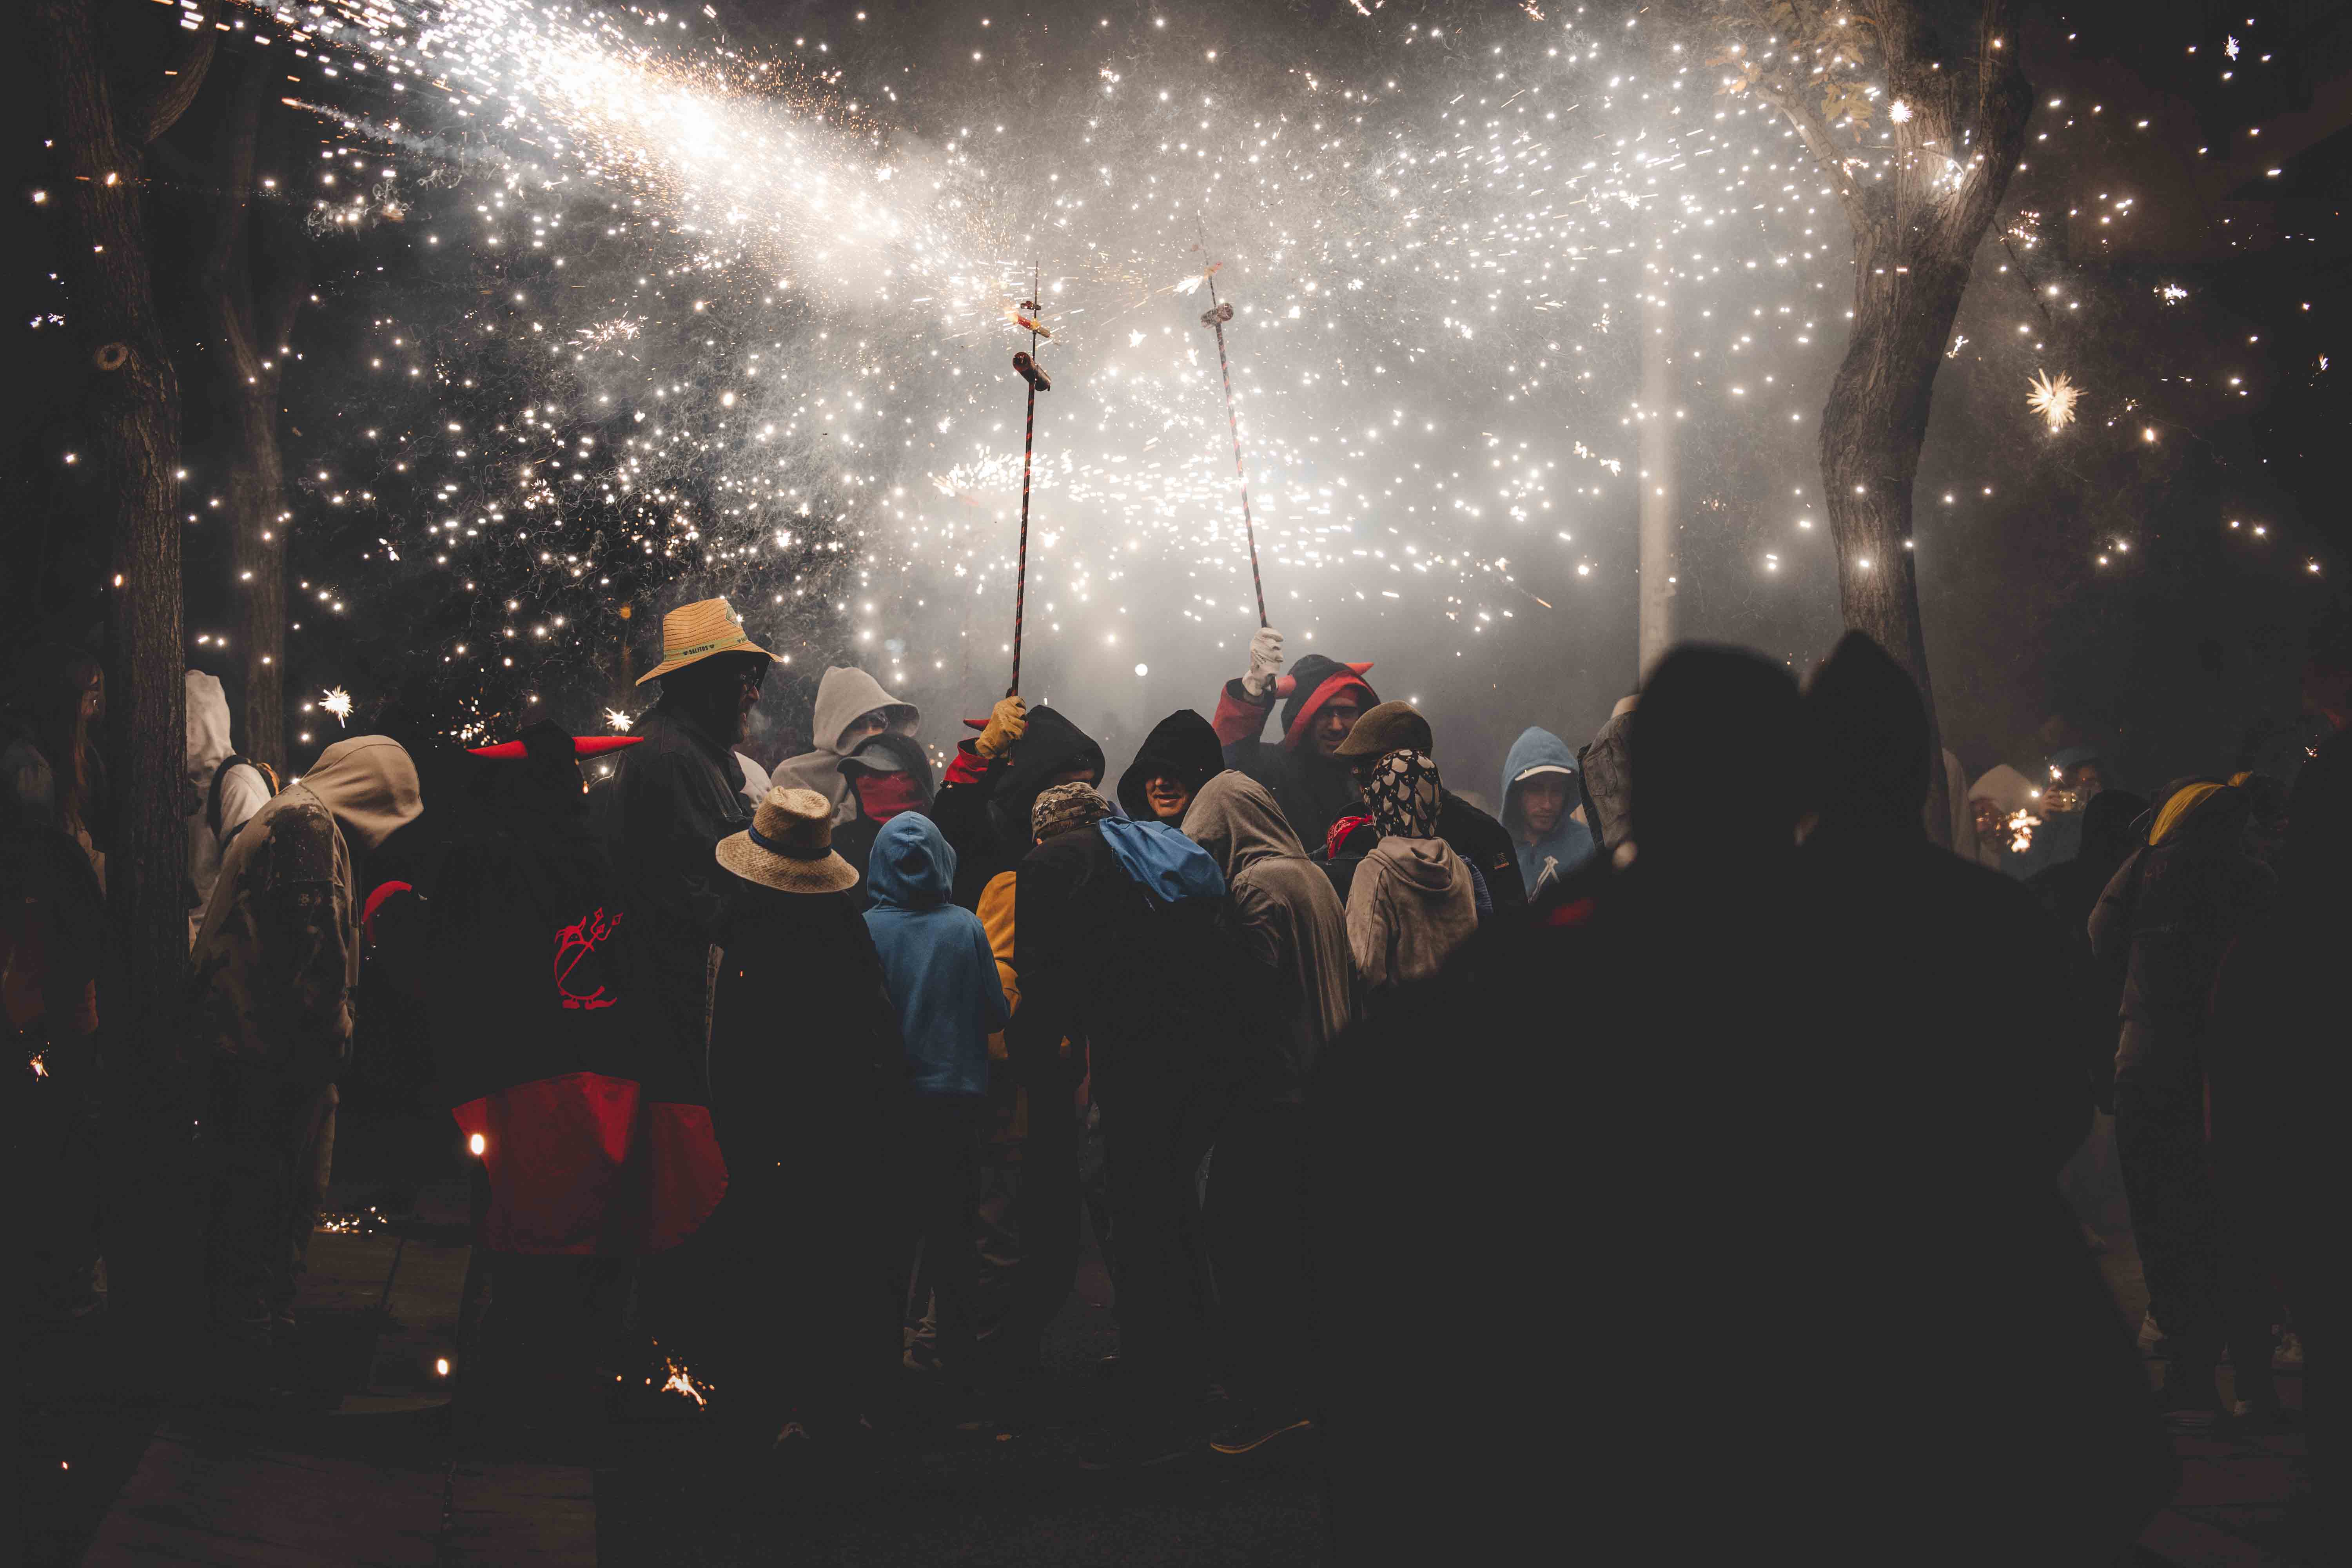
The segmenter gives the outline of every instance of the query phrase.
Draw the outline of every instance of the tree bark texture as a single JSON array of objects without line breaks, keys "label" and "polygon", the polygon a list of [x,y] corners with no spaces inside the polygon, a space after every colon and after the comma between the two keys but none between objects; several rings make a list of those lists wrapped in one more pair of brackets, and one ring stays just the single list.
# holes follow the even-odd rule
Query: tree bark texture
[{"label": "tree bark texture", "polygon": [[1886,146],[1843,147],[1805,89],[1759,89],[1788,116],[1841,200],[1854,236],[1855,290],[1849,345],[1832,384],[1819,434],[1825,505],[1838,557],[1841,607],[1845,625],[1873,637],[1915,679],[1928,712],[1930,756],[1930,827],[1938,843],[1949,839],[1948,800],[1913,558],[1913,491],[1937,375],[1978,248],[2016,169],[2032,109],[2032,89],[2016,60],[2016,0],[1984,0],[1969,69],[1938,58],[1917,0],[1860,0],[1850,10],[1867,18],[1882,51],[1886,100],[1904,106],[1904,117],[1888,117]]},{"label": "tree bark texture", "polygon": [[215,397],[227,416],[234,451],[226,486],[234,573],[240,598],[246,752],[282,773],[286,770],[284,679],[285,563],[291,517],[286,502],[278,421],[284,345],[300,302],[306,253],[298,223],[278,205],[254,202],[256,163],[269,83],[264,66],[247,59],[240,68],[210,175],[215,205],[209,242],[198,272],[196,294]]},{"label": "tree bark texture", "polygon": [[[109,658],[108,733],[113,804],[107,866],[110,908],[123,967],[121,992],[100,998],[113,1082],[148,1088],[149,1103],[110,1105],[128,1154],[162,1157],[154,1143],[166,1132],[157,1084],[168,1084],[187,944],[184,900],[183,608],[178,485],[180,409],[178,385],[155,310],[142,210],[146,142],[192,100],[214,49],[210,15],[179,39],[171,73],[142,88],[112,82],[92,0],[27,0],[21,16],[49,98],[50,125],[61,176],[51,198],[57,203],[72,331],[95,370],[78,416],[87,441],[79,457],[92,467],[115,571]],[[127,1310],[158,1311],[175,1289],[163,1250],[137,1239],[137,1215],[109,1234],[109,1270]]]}]

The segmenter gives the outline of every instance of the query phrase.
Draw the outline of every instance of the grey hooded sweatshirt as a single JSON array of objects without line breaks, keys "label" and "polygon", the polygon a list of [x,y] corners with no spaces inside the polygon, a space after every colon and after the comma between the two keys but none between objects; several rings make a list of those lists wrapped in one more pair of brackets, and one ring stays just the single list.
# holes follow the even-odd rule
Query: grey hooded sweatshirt
[{"label": "grey hooded sweatshirt", "polygon": [[1349,1026],[1355,1013],[1358,982],[1349,943],[1348,915],[1325,872],[1309,858],[1265,786],[1238,771],[1225,771],[1208,779],[1187,810],[1182,830],[1214,859],[1224,873],[1244,948],[1273,972],[1284,1013],[1279,1080],[1271,1086],[1274,1099],[1297,1102],[1321,1048]]},{"label": "grey hooded sweatshirt", "polygon": [[850,726],[865,714],[879,710],[886,713],[889,731],[912,737],[919,723],[919,709],[891,695],[867,671],[853,667],[830,667],[822,678],[814,706],[812,751],[782,762],[772,773],[772,783],[779,787],[814,790],[825,795],[836,809],[836,821],[855,812],[838,767],[846,752],[842,743]]},{"label": "grey hooded sweatshirt", "polygon": [[310,771],[273,797],[230,843],[190,961],[194,1037],[204,1052],[318,1087],[332,1081],[348,1056],[352,1026],[352,994],[359,975],[364,890],[358,883],[354,856],[373,852],[396,829],[422,814],[418,774],[406,751],[388,737],[368,734],[327,747]]},{"label": "grey hooded sweatshirt", "polygon": [[1443,839],[1392,837],[1382,838],[1367,855],[1351,881],[1346,924],[1352,952],[1368,993],[1378,994],[1435,976],[1454,952],[1476,932],[1477,916],[1469,867]]}]

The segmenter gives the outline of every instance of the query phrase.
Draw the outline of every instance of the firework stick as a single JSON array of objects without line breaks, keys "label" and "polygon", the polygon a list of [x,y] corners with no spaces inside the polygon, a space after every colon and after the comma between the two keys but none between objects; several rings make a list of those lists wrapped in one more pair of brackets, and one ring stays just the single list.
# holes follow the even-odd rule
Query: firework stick
[{"label": "firework stick", "polygon": [[1036,392],[1034,383],[1028,391],[1016,572],[1015,617],[1013,636],[1012,669],[1008,695],[1018,694],[1025,605],[1025,568],[1029,527],[1031,469]]},{"label": "firework stick", "polygon": [[1265,608],[1246,484],[1246,475],[1230,378],[1230,371],[1223,327],[1233,312],[1218,300],[1213,276],[1210,280],[1213,308],[1202,320],[1214,331],[1234,447],[1256,605],[1262,629],[1271,625]]}]

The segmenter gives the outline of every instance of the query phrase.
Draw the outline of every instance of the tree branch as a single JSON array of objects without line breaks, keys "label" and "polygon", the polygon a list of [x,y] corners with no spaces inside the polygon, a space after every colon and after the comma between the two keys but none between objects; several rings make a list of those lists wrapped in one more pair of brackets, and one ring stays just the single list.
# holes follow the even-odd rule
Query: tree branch
[{"label": "tree branch", "polygon": [[123,92],[120,111],[126,137],[139,146],[152,142],[171,128],[196,98],[215,52],[216,37],[213,6],[201,1],[195,13],[199,25],[194,28],[178,28],[181,35],[154,83],[145,88]]},{"label": "tree branch", "polygon": [[1759,79],[1752,88],[1762,100],[1783,114],[1796,130],[1800,139],[1829,178],[1851,224],[1858,230],[1868,218],[1862,191],[1854,183],[1845,166],[1845,161],[1819,110],[1803,96],[1803,84],[1786,90]]}]

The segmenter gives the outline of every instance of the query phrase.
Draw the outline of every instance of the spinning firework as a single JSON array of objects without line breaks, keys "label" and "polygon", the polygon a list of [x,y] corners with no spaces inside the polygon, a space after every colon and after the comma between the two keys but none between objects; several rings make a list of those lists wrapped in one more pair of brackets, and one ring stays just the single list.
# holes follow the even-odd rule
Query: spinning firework
[{"label": "spinning firework", "polygon": [[2053,381],[2043,372],[2029,379],[2028,407],[2044,419],[2053,434],[2073,421],[2080,391],[2063,372]]}]

